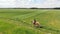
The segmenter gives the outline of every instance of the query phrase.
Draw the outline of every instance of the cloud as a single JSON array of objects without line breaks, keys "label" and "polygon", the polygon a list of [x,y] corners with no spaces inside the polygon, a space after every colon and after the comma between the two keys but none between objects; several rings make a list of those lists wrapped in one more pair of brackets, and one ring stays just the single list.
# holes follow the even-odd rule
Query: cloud
[{"label": "cloud", "polygon": [[60,7],[60,0],[0,0],[0,7],[28,7],[26,8],[32,7],[45,8],[49,8],[56,7]]},{"label": "cloud", "polygon": [[0,0],[0,6],[1,8],[8,7],[15,7],[15,0]]},{"label": "cloud", "polygon": [[60,6],[59,2],[60,4],[60,1],[58,0],[20,0],[16,2],[18,3],[17,6],[20,7],[37,7],[44,8],[48,8]]},{"label": "cloud", "polygon": [[59,6],[60,8],[60,1],[56,0],[46,0],[41,3],[33,4],[31,5],[33,6],[43,8],[51,8]]}]

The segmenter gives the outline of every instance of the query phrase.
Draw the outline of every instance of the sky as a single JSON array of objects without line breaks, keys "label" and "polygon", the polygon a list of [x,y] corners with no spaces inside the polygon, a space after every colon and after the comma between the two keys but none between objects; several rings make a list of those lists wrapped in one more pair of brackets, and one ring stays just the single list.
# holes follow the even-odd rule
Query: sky
[{"label": "sky", "polygon": [[10,8],[15,7],[15,0],[0,0],[0,8],[7,8],[12,7]]},{"label": "sky", "polygon": [[11,8],[15,7],[26,8],[34,7],[43,8],[51,8],[56,7],[60,7],[60,0],[0,0],[0,8]]}]

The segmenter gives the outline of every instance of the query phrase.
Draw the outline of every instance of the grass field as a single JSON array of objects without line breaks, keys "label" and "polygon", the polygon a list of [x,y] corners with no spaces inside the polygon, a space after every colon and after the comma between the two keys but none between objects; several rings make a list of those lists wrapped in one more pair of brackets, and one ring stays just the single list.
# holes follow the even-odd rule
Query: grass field
[{"label": "grass field", "polygon": [[[46,8],[46,10],[32,9],[0,9],[0,34],[60,34],[60,10],[54,10],[50,9],[52,10],[47,10]],[[44,26],[43,28],[37,28],[33,26],[31,22],[34,18],[35,19],[40,22],[40,24]]]}]

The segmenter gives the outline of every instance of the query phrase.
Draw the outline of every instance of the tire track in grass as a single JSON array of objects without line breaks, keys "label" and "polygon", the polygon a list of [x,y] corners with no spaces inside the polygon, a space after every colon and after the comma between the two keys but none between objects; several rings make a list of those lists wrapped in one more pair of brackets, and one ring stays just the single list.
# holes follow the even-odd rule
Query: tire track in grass
[{"label": "tire track in grass", "polygon": [[46,12],[41,10],[41,12],[39,11],[35,11],[31,13],[23,15],[17,16],[15,17],[15,16],[11,18],[15,18],[25,19],[36,15],[41,13]]},{"label": "tire track in grass", "polygon": [[29,17],[25,18],[23,19],[25,19],[36,16],[44,12],[47,12],[45,11],[41,11],[43,10],[39,11],[36,11],[36,13],[30,14]]},{"label": "tire track in grass", "polygon": [[24,19],[28,19],[33,17],[33,19],[34,19],[41,14],[46,12],[48,11],[41,11],[43,12],[37,11],[39,12],[34,15],[26,18]]}]

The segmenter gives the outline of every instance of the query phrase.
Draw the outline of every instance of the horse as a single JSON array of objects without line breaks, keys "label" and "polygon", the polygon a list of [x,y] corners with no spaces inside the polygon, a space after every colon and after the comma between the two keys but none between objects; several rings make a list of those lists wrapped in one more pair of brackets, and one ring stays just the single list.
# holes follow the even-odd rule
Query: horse
[{"label": "horse", "polygon": [[42,28],[41,24],[35,19],[34,18],[33,22],[32,22],[35,27],[39,27]]}]

